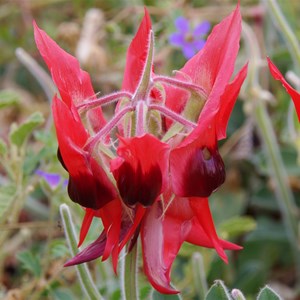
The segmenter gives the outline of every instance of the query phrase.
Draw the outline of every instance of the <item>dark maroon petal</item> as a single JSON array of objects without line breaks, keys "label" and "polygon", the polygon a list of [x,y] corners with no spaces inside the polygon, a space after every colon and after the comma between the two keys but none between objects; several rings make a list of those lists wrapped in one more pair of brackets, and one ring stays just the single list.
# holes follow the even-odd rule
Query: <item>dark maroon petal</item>
[{"label": "dark maroon petal", "polygon": [[129,162],[124,162],[120,167],[118,171],[118,176],[117,185],[121,196],[125,204],[131,206],[137,203],[141,203],[144,207],[151,206],[157,197],[160,193],[162,186],[162,175],[159,166],[155,165],[149,168],[148,172],[143,174],[140,162],[135,171]]},{"label": "dark maroon petal", "polygon": [[196,148],[193,155],[191,155],[187,163],[185,173],[183,176],[184,178],[184,184],[185,196],[207,197],[221,185],[225,182],[225,169],[223,161],[217,149],[200,148]]},{"label": "dark maroon petal", "polygon": [[126,138],[119,137],[119,146],[117,151],[118,157],[111,161],[111,170],[117,182],[118,189],[123,200],[126,205],[131,206],[139,203],[146,207],[151,206],[155,200],[157,198],[167,185],[168,177],[168,165],[169,145],[160,141],[155,137],[149,134],[146,134],[140,137]]},{"label": "dark maroon petal", "polygon": [[191,146],[193,147],[185,147],[176,149],[171,152],[170,161],[170,165],[172,177],[172,185],[174,193],[178,196],[187,197],[207,197],[221,185],[225,180],[225,169],[223,161],[217,149],[217,146],[213,147],[207,147],[203,146],[199,147]]},{"label": "dark maroon petal", "polygon": [[106,241],[107,241],[105,232],[103,231],[98,238],[83,250],[79,252],[79,253],[64,264],[65,267],[79,264],[93,260],[103,255],[103,254],[105,247]]}]

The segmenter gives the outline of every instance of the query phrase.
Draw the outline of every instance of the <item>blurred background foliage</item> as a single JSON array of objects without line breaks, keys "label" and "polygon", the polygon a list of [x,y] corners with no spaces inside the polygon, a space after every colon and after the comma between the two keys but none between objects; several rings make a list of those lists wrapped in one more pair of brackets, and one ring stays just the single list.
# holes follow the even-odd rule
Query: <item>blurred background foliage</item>
[{"label": "blurred background foliage", "polygon": [[[144,6],[148,6],[156,36],[156,47],[155,68],[157,73],[170,75],[173,70],[179,69],[186,62],[180,50],[169,45],[168,36],[175,31],[174,20],[181,15],[187,18],[195,25],[206,19],[214,25],[233,10],[237,1],[222,0],[166,1],[152,0],[114,0],[110,1],[92,0],[17,0],[5,1],[1,0],[0,8],[0,156],[0,299],[83,299],[75,268],[63,268],[63,264],[70,257],[58,212],[60,203],[67,203],[71,208],[74,222],[79,230],[83,215],[82,209],[69,200],[64,183],[67,175],[56,159],[57,144],[51,118],[50,101],[44,92],[53,93],[53,86],[47,82],[43,88],[24,64],[24,50],[40,65],[45,68],[34,42],[32,24],[33,20],[67,51],[81,58],[82,67],[90,72],[95,90],[104,94],[118,90],[121,86],[127,48],[142,17]],[[281,208],[276,200],[274,182],[266,161],[266,155],[253,113],[251,93],[246,81],[230,121],[227,139],[219,145],[226,164],[227,179],[224,185],[211,197],[210,202],[219,236],[244,246],[242,251],[228,253],[231,262],[226,266],[214,251],[184,244],[173,268],[173,282],[182,292],[183,299],[197,299],[197,286],[193,274],[193,252],[201,253],[206,279],[209,286],[217,279],[223,280],[228,287],[241,289],[249,299],[254,299],[260,288],[267,284],[279,291],[284,299],[298,299],[300,283],[287,232],[284,226]],[[288,118],[296,120],[289,97],[279,83],[271,80],[265,61],[261,61],[259,72],[260,85],[268,92],[266,103],[288,176],[288,182],[298,206],[300,201],[300,182],[299,145],[291,132]],[[293,62],[287,45],[268,14],[268,7],[259,1],[241,0],[242,19],[250,25],[258,41],[263,57],[270,56],[284,74],[290,69],[300,76],[300,72]],[[109,262],[97,260],[88,265],[97,286],[106,299],[120,299],[119,281],[113,272]],[[279,4],[296,36],[300,36],[300,2],[296,0],[287,1],[281,0]],[[237,71],[249,59],[248,50],[243,40],[236,67]],[[59,175],[57,184],[52,186],[40,175],[35,174],[37,170]],[[101,227],[100,221],[94,220],[85,245],[97,237]],[[151,288],[141,274],[141,298],[148,299]],[[84,39],[90,50],[88,55],[83,56],[78,43]],[[299,126],[295,120],[293,127],[299,135]],[[112,106],[105,109],[107,115],[112,114]],[[17,59],[15,51],[20,48],[20,53],[21,59]]]}]

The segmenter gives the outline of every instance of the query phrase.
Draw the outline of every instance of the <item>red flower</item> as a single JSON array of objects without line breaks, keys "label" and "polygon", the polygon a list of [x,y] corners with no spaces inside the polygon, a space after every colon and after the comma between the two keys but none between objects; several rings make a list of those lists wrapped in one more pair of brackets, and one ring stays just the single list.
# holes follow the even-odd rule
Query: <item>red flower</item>
[{"label": "red flower", "polygon": [[[240,11],[238,5],[234,12],[214,28],[204,48],[184,65],[174,78],[156,75],[153,70],[154,44],[150,18],[147,11],[136,35],[128,49],[122,91],[97,99],[93,93],[88,75],[80,69],[76,60],[62,50],[42,31],[35,27],[37,45],[51,72],[62,99],[54,98],[53,112],[62,163],[70,174],[71,181],[69,189],[70,198],[85,207],[86,211],[81,230],[79,245],[83,242],[94,216],[102,219],[104,230],[100,233],[99,238],[66,263],[68,266],[92,260],[101,256],[103,260],[111,255],[116,269],[119,254],[125,244],[130,243],[129,250],[141,237],[144,269],[153,287],[164,293],[178,293],[170,285],[171,266],[183,242],[216,249],[222,259],[227,263],[226,249],[241,249],[237,245],[224,241],[217,236],[210,210],[207,197],[225,181],[225,168],[217,146],[217,141],[225,137],[227,124],[236,99],[247,72],[246,65],[230,83],[239,46],[241,23]],[[99,106],[117,101],[115,114],[110,121],[105,122]],[[116,125],[118,129],[116,154],[106,137]],[[96,112],[100,121],[94,124]],[[87,119],[87,127],[82,123]]]},{"label": "red flower", "polygon": [[300,94],[293,88],[291,86],[285,79],[281,73],[278,69],[270,59],[271,58],[267,58],[269,68],[271,73],[274,78],[275,79],[280,81],[288,93],[291,97],[294,103],[296,110],[299,122],[300,122]]}]

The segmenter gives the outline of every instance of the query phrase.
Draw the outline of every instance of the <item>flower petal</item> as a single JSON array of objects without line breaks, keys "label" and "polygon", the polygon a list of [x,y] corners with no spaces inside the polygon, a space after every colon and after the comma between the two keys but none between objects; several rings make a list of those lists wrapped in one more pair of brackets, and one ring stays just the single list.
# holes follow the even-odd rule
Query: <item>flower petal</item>
[{"label": "flower petal", "polygon": [[182,16],[178,17],[175,21],[175,25],[177,30],[182,33],[188,33],[190,28],[189,23],[189,21],[185,18]]},{"label": "flower petal", "polygon": [[52,107],[54,120],[59,147],[59,155],[65,167],[69,173],[70,177],[68,188],[69,195],[72,200],[87,208],[98,209],[117,197],[115,188],[108,178],[105,172],[101,167],[89,153],[83,150],[83,148],[89,136],[80,120],[77,111],[73,107],[73,103],[71,103],[71,109],[69,109],[67,105],[56,97],[54,97]]},{"label": "flower petal", "polygon": [[195,55],[195,50],[193,46],[193,44],[189,43],[185,43],[182,48],[183,54],[187,60],[188,59],[189,59]]},{"label": "flower petal", "polygon": [[[51,73],[53,81],[54,81],[58,89],[62,99],[68,106],[70,109],[72,101],[76,105],[85,100],[89,100],[94,99],[95,95],[89,74],[81,69],[77,60],[77,59],[59,47],[44,31],[39,28],[34,21],[34,32],[36,44]],[[106,122],[103,116],[101,108],[100,107],[89,112],[89,113],[93,119],[92,126],[96,129],[101,128]]]},{"label": "flower petal", "polygon": [[195,28],[193,32],[193,35],[196,37],[202,37],[207,34],[211,27],[211,26],[210,22],[206,21],[204,21],[197,26]]},{"label": "flower petal", "polygon": [[121,226],[122,210],[121,203],[119,199],[115,199],[103,207],[99,212],[100,212],[100,216],[102,220],[105,232],[106,232],[107,240],[105,247],[105,250],[104,250],[102,259],[103,261],[107,259],[111,253],[114,247],[118,247],[120,236]]},{"label": "flower petal", "polygon": [[151,22],[149,14],[145,7],[145,14],[143,19],[137,32],[128,49],[126,59],[126,64],[122,86],[122,90],[128,91],[132,93],[135,91],[144,68],[146,58],[147,58],[149,39],[149,35],[152,28],[151,26]]},{"label": "flower petal", "polygon": [[164,234],[163,229],[160,203],[156,201],[148,212],[144,219],[141,229],[141,234],[142,248],[144,267],[145,273],[147,276],[153,287],[162,293],[171,294],[175,294],[179,292],[179,291],[173,289],[170,285],[170,269],[165,265],[164,258]]},{"label": "flower petal", "polygon": [[271,59],[267,57],[268,64],[270,71],[272,75],[275,80],[279,80],[282,84],[292,99],[294,103],[296,110],[299,122],[300,122],[300,93],[298,92],[293,88],[291,86],[285,79],[281,73],[275,65],[271,60]]},{"label": "flower petal", "polygon": [[149,134],[146,134],[140,137],[128,138],[119,137],[120,143],[117,152],[119,156],[111,162],[111,170],[117,182],[117,185],[121,196],[125,204],[130,206],[139,203],[146,207],[152,205],[153,203],[163,190],[167,184],[168,173],[167,175],[169,146],[166,144],[161,142],[155,137]]},{"label": "flower petal", "polygon": [[[221,97],[220,108],[216,117],[217,121],[216,123],[217,139],[220,140],[226,137],[226,131],[229,119],[230,116],[237,98],[241,87],[247,75],[248,64],[246,64],[239,72],[235,77],[231,83],[227,86],[224,93]],[[204,107],[203,111],[204,115],[205,113],[209,113],[211,102]]]},{"label": "flower petal", "polygon": [[52,189],[56,189],[60,183],[62,176],[60,174],[54,173],[49,173],[41,170],[37,170],[35,173],[40,176],[44,178],[44,179],[48,184],[51,188]]},{"label": "flower petal", "polygon": [[227,264],[228,260],[226,253],[225,253],[223,248],[217,235],[213,221],[208,202],[208,198],[190,198],[189,201],[191,207],[199,223],[202,227],[209,238],[210,239],[213,246],[216,250],[220,257],[221,257]]},{"label": "flower petal", "polygon": [[197,128],[193,132],[198,138],[189,143],[189,137],[185,140],[177,147],[170,152],[170,170],[172,186],[174,192],[177,196],[186,197],[207,197],[221,185],[225,180],[225,169],[223,161],[218,151],[216,137],[215,124],[209,125],[203,124],[199,124]]},{"label": "flower petal", "polygon": [[85,211],[85,214],[80,231],[78,246],[79,247],[81,246],[88,232],[93,219],[95,215],[95,211],[92,209],[87,208]]},{"label": "flower petal", "polygon": [[185,42],[184,35],[180,34],[182,33],[174,33],[169,36],[169,43],[172,45],[178,46],[182,46],[184,43]]},{"label": "flower petal", "polygon": [[103,255],[104,249],[105,249],[106,239],[106,235],[104,230],[97,239],[84,249],[77,254],[72,258],[64,264],[65,267],[79,264],[93,260]]}]

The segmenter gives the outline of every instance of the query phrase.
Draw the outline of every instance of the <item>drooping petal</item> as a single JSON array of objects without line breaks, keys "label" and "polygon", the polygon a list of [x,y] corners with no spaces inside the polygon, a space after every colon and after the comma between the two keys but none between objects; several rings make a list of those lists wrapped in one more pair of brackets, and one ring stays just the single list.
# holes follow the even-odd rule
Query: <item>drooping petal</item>
[{"label": "drooping petal", "polygon": [[88,232],[93,219],[95,215],[95,211],[92,209],[87,208],[85,212],[85,214],[80,231],[78,246],[79,247],[81,246]]},{"label": "drooping petal", "polygon": [[100,216],[102,220],[105,232],[106,232],[107,240],[104,251],[102,261],[106,260],[109,256],[114,248],[114,247],[118,247],[120,236],[121,227],[122,209],[121,203],[119,199],[114,199],[116,200],[111,201],[100,210]]},{"label": "drooping petal", "polygon": [[164,258],[164,235],[161,215],[162,211],[159,202],[156,202],[148,211],[144,219],[141,229],[141,236],[142,248],[144,267],[145,274],[146,274],[153,287],[157,289],[160,293],[175,294],[179,292],[179,291],[173,289],[170,284],[170,269],[165,265]]},{"label": "drooping petal", "polygon": [[139,203],[146,207],[151,205],[161,193],[167,184],[168,177],[167,173],[168,161],[169,145],[161,142],[155,137],[149,134],[146,134],[140,137],[126,138],[119,137],[120,144],[117,150],[118,157],[111,162],[111,170],[116,180],[119,191],[124,203],[130,206]]},{"label": "drooping petal", "polygon": [[[62,99],[70,109],[72,102],[76,105],[85,100],[92,100],[95,96],[91,81],[89,74],[81,69],[77,59],[62,49],[42,30],[38,26],[34,21],[34,32],[36,44],[40,53],[47,65],[51,73],[53,81],[54,81],[58,89]],[[93,119],[92,126],[97,129],[102,127],[106,122],[103,116],[101,108],[98,108],[90,111],[89,113]]]},{"label": "drooping petal", "polygon": [[227,263],[228,259],[221,244],[216,232],[214,225],[207,198],[190,198],[189,201],[191,207],[199,223],[202,227],[209,238],[211,240],[212,244],[221,258]]},{"label": "drooping petal", "polygon": [[106,235],[104,230],[97,239],[84,249],[77,254],[72,258],[64,264],[65,267],[79,264],[90,261],[102,256],[105,248],[106,240]]},{"label": "drooping petal", "polygon": [[126,90],[132,93],[136,90],[137,85],[138,85],[141,74],[142,74],[147,56],[149,40],[149,35],[152,28],[151,21],[149,14],[145,7],[145,14],[143,19],[137,32],[128,49],[126,59],[126,64],[122,86],[122,90]]},{"label": "drooping petal", "polygon": [[[164,226],[167,224],[174,227],[173,232],[168,226],[165,232],[165,239],[170,239],[172,244],[175,239],[181,245],[183,241],[185,241],[200,246],[210,248],[215,248],[222,259],[226,260],[226,255],[223,249],[240,250],[242,247],[221,239],[217,236],[213,221],[209,207],[207,198],[180,198],[176,197],[169,206],[164,215]],[[165,261],[169,267],[169,263],[167,257],[172,258],[172,254],[167,253],[172,251],[170,246],[166,251],[167,255]],[[179,229],[175,229],[177,226]],[[177,247],[173,248],[177,250]]]},{"label": "drooping petal", "polygon": [[270,58],[267,58],[269,68],[272,75],[275,80],[279,80],[282,84],[286,90],[287,92],[291,97],[294,103],[296,110],[299,122],[300,122],[300,93],[293,88],[292,87],[285,79],[281,73],[275,65],[271,60]]},{"label": "drooping petal", "polygon": [[110,201],[116,198],[116,192],[115,188],[108,178],[105,172],[90,154],[90,153],[83,150],[83,148],[89,136],[80,120],[77,111],[73,109],[73,104],[71,103],[71,109],[62,101],[55,97],[53,100],[53,115],[59,147],[59,155],[70,176],[68,187],[69,196],[74,201],[87,208],[98,209],[100,208]]},{"label": "drooping petal", "polygon": [[134,220],[132,224],[127,232],[119,246],[119,252],[122,250],[125,245],[133,235],[140,225],[143,218],[146,212],[146,208],[145,208],[141,205],[138,204],[136,208],[136,210]]}]

